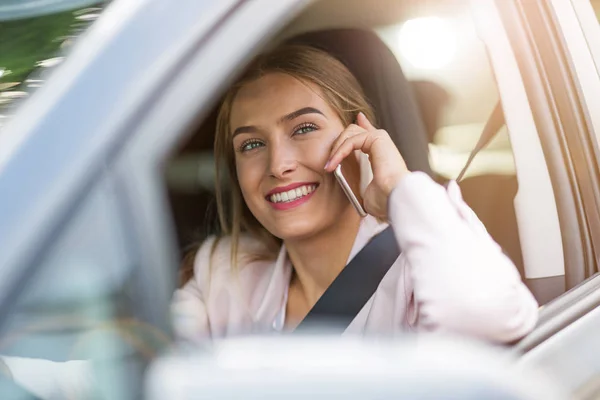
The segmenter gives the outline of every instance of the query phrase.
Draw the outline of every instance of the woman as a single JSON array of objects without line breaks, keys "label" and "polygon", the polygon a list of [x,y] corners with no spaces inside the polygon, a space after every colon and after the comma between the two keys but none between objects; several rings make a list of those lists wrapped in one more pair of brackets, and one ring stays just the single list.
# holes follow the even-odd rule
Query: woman
[{"label": "woman", "polygon": [[[443,331],[468,335],[496,342],[514,341],[530,331],[537,320],[537,304],[520,279],[515,267],[494,243],[472,211],[463,202],[455,182],[444,189],[423,173],[409,172],[388,133],[375,128],[373,114],[354,76],[338,61],[320,50],[299,46],[286,46],[258,59],[226,96],[219,113],[215,144],[218,173],[224,163],[232,183],[229,205],[218,187],[217,200],[223,235],[207,239],[195,256],[192,275],[173,297],[174,329],[180,340],[191,341],[242,334],[293,330],[345,266],[371,238],[391,224],[402,252],[385,276],[374,294],[345,331],[349,333],[399,333],[412,330]],[[53,362],[48,360],[1,357],[14,380],[41,398],[59,398],[65,393],[93,394],[94,380],[90,363],[83,361]],[[368,217],[360,218],[331,173],[340,162],[356,194],[360,192]]]},{"label": "woman", "polygon": [[[469,335],[499,343],[519,339],[533,328],[537,318],[537,305],[515,268],[461,198],[458,186],[453,181],[446,190],[422,173],[409,171],[387,132],[375,128],[373,114],[356,80],[343,64],[325,52],[306,46],[283,46],[257,60],[225,97],[218,118],[215,146],[219,183],[222,166],[227,168],[231,184],[230,203],[225,205],[221,187],[216,190],[222,236],[209,238],[198,250],[193,263],[193,275],[173,297],[176,334],[182,339],[194,341],[212,337],[294,330],[352,257],[390,223],[402,252],[367,303],[346,329],[347,333],[398,333],[412,330],[443,331]],[[360,193],[368,217],[360,218],[331,173],[340,164],[355,193]]]}]

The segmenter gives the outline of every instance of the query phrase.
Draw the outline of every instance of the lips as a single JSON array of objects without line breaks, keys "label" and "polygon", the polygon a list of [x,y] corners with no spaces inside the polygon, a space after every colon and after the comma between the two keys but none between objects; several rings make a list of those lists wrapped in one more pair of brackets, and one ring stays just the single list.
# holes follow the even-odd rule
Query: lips
[{"label": "lips", "polygon": [[290,202],[301,198],[310,194],[316,190],[317,186],[316,184],[310,184],[308,185],[304,185],[285,191],[274,193],[266,197],[270,202],[275,203]]},{"label": "lips", "polygon": [[297,182],[299,183],[295,183],[284,186],[278,187],[268,192],[265,197],[268,198],[272,195],[288,191],[299,188],[303,186],[308,186],[315,185],[319,186],[317,182]]},{"label": "lips", "polygon": [[264,198],[277,210],[286,210],[297,206],[307,201],[313,194],[318,187],[318,183],[297,183],[277,188],[269,192]]}]

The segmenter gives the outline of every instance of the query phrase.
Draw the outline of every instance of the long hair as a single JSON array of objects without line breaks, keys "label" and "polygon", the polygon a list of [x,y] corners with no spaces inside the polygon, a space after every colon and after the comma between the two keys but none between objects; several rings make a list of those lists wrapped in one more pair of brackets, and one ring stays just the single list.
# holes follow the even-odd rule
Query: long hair
[{"label": "long hair", "polygon": [[[268,53],[259,56],[248,68],[245,73],[227,92],[218,113],[214,146],[216,169],[216,199],[220,230],[219,238],[230,237],[230,255],[233,266],[239,264],[238,253],[241,234],[246,234],[261,242],[263,250],[248,256],[255,260],[262,259],[275,259],[281,245],[281,240],[275,237],[262,226],[250,211],[243,199],[237,176],[230,119],[233,104],[240,89],[245,85],[271,73],[279,73],[286,74],[306,83],[312,83],[320,89],[322,96],[336,113],[345,126],[354,122],[358,112],[363,112],[371,121],[375,121],[375,115],[365,96],[359,83],[343,63],[329,54],[313,47],[302,45],[283,45]],[[182,284],[193,276],[193,257],[187,257],[189,265],[184,265],[182,273]],[[213,252],[219,242],[218,238],[213,244]],[[228,181],[227,193],[222,183]]]}]

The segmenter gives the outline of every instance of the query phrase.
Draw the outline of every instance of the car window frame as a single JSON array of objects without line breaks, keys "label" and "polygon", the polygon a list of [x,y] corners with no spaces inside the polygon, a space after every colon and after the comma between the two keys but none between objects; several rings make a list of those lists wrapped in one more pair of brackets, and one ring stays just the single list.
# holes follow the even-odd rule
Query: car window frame
[{"label": "car window frame", "polygon": [[[143,74],[135,87],[119,87],[117,91],[125,97],[124,107],[110,112],[93,110],[95,119],[102,119],[102,126],[91,126],[85,112],[72,121],[64,121],[64,111],[66,99],[72,100],[82,93],[92,96],[95,83],[88,81],[92,71],[105,67],[112,54],[123,54],[119,46],[140,43],[133,39],[145,37],[142,33],[152,29],[164,38],[163,34],[155,30],[153,19],[164,19],[164,10],[170,8],[170,0],[143,0],[138,2],[113,2],[91,28],[84,40],[80,41],[64,64],[57,69],[49,80],[33,97],[23,104],[0,136],[0,143],[8,145],[0,150],[0,187],[10,192],[20,190],[18,177],[23,176],[23,171],[33,171],[25,188],[32,192],[28,202],[18,202],[18,197],[8,197],[2,200],[3,211],[14,210],[13,220],[0,227],[0,264],[3,289],[0,293],[0,325],[10,313],[14,300],[26,286],[40,264],[40,258],[53,245],[55,238],[68,223],[73,213],[103,174],[110,172],[124,186],[114,167],[116,158],[132,131],[132,123],[143,119],[153,102],[158,100],[165,85],[176,77],[178,68],[189,61],[190,51],[195,51],[229,12],[244,1],[237,0],[213,1],[212,5],[191,0],[180,2],[178,12],[185,13],[188,24],[175,31],[174,35],[185,35],[185,40],[178,36],[172,43],[164,42],[159,45],[170,44],[168,49],[157,51],[161,47],[152,47],[149,51],[156,53],[157,62]],[[165,273],[168,263],[159,266],[155,263],[150,263],[144,276],[147,302],[148,322],[162,330],[170,331],[167,306],[172,295],[170,274]],[[78,137],[78,146],[67,143],[77,155],[76,160],[61,160],[50,172],[37,166],[38,158],[30,157],[32,153],[44,155],[48,139],[54,135],[63,135],[63,140],[70,135]],[[51,130],[52,123],[62,126],[62,130]],[[81,126],[87,126],[86,135],[81,135]],[[140,249],[146,249],[148,245],[143,243]]]},{"label": "car window frame", "polygon": [[175,150],[192,132],[197,123],[210,111],[222,92],[243,69],[262,45],[289,22],[310,1],[306,0],[281,0],[275,5],[269,0],[255,0],[239,4],[200,47],[180,66],[170,85],[163,86],[160,98],[138,120],[138,124],[131,127],[131,136],[115,162],[115,171],[119,176],[127,196],[128,209],[133,218],[138,240],[142,241],[145,249],[142,262],[158,276],[164,276],[154,282],[166,282],[156,291],[161,294],[158,300],[154,292],[153,302],[160,301],[160,312],[168,312],[172,293],[176,289],[173,278],[178,272],[180,255],[178,251],[170,204],[168,200],[164,167],[168,158]]},{"label": "car window frame", "polygon": [[[561,225],[564,221],[559,220],[559,199],[555,199],[554,191],[548,165],[549,161],[545,157],[537,127],[530,105],[530,99],[527,93],[524,80],[517,61],[518,54],[510,43],[509,28],[502,20],[495,0],[470,0],[478,33],[487,48],[497,85],[514,156],[517,178],[519,186],[514,202],[523,257],[526,283],[538,298],[554,297],[564,292],[564,262],[565,252],[561,235]],[[536,285],[540,280],[544,284],[552,283],[554,291],[540,290]],[[539,237],[544,237],[545,241],[540,241]]]},{"label": "car window frame", "polygon": [[597,71],[600,73],[600,22],[592,5],[590,0],[570,0],[570,2],[578,20],[581,32],[585,37],[587,44],[587,48],[593,57]]},{"label": "car window frame", "polygon": [[[564,87],[564,82],[571,82],[573,75],[567,76],[567,68],[560,58],[562,56],[561,39],[546,3],[535,1],[526,4],[511,0],[496,3],[507,30],[520,69],[532,112],[535,120],[550,175],[558,209],[564,253],[566,290],[573,287],[592,274],[594,268],[593,239],[589,231],[589,222],[586,216],[586,207],[591,207],[587,193],[578,186],[578,178],[585,174],[585,169],[573,162],[569,152],[581,149],[572,144],[581,140],[578,136],[582,123],[579,117],[583,118],[575,108],[573,96],[576,90],[571,83]],[[546,36],[540,38],[539,30],[544,30],[544,34],[551,35],[551,40]],[[548,63],[547,57],[553,57],[554,65]],[[529,18],[536,18],[533,22],[534,29],[530,24]],[[563,92],[557,89],[562,85]]]},{"label": "car window frame", "polygon": [[[574,0],[566,1],[548,0],[553,7],[557,26],[559,27],[564,38],[565,52],[569,54],[573,71],[576,75],[579,83],[580,95],[589,110],[596,110],[600,109],[600,60],[600,24],[589,0]],[[600,113],[592,112],[589,117],[596,140],[600,142]]]},{"label": "car window frame", "polygon": [[[527,2],[497,2],[506,23],[514,27],[513,46],[525,57],[531,57],[526,61],[522,59],[520,65],[524,75],[536,121],[540,127],[538,131],[545,147],[546,158],[550,158],[549,153],[562,158],[562,167],[568,172],[578,214],[579,236],[582,240],[582,266],[575,263],[566,263],[565,273],[566,289],[574,287],[595,273],[597,269],[594,248],[600,249],[600,215],[598,211],[600,204],[600,175],[597,168],[600,153],[588,107],[580,82],[580,72],[574,64],[582,62],[581,58],[572,58],[566,38],[575,47],[574,42],[577,38],[565,34],[558,17],[559,13],[566,14],[566,6],[556,10],[552,1],[538,0]],[[564,241],[574,234],[572,230],[561,229]],[[564,185],[554,185],[556,195],[564,190]],[[520,24],[523,29],[517,38],[517,24]],[[557,176],[555,169],[551,168],[551,176]]]},{"label": "car window frame", "polygon": [[[518,56],[519,67],[545,152],[561,218],[561,232],[565,248],[565,261],[567,289],[574,288],[542,308],[538,326],[515,346],[516,352],[526,354],[531,351],[538,351],[555,336],[567,329],[600,305],[600,293],[594,249],[599,247],[593,244],[599,240],[597,210],[600,203],[597,188],[600,182],[598,178],[598,145],[586,97],[581,88],[581,70],[572,64],[581,61],[581,54],[574,56],[568,51],[575,46],[581,46],[584,40],[583,36],[564,35],[567,24],[561,24],[556,13],[566,13],[564,1],[559,8],[554,8],[553,0],[538,0],[527,2],[496,0],[496,5],[507,30],[514,51]],[[599,77],[595,74],[585,79]],[[580,163],[574,163],[572,159],[578,159]],[[575,248],[567,248],[571,242]]]},{"label": "car window frame", "polygon": [[[572,394],[573,398],[584,399],[597,398],[600,388],[598,380],[600,369],[600,365],[594,351],[596,343],[597,332],[600,326],[600,307],[595,306],[591,308],[580,317],[574,320],[544,340],[540,345],[536,346],[524,353],[520,354],[515,364],[520,367],[542,370],[548,378],[560,382],[561,386]],[[574,305],[577,307],[597,303],[600,291],[596,290],[590,294],[591,298],[585,298]]]}]

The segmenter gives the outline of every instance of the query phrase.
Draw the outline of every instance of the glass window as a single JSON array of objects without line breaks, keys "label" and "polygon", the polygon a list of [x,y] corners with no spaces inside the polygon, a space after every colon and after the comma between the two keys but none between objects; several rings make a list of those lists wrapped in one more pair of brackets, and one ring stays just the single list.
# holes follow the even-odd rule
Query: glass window
[{"label": "glass window", "polygon": [[[415,94],[428,134],[431,166],[440,179],[453,179],[457,177],[475,146],[489,117],[499,101],[499,94],[484,43],[479,39],[469,1],[418,2],[414,1],[397,7],[386,1],[369,10],[369,27],[375,30],[395,54]],[[524,271],[515,210],[513,202],[518,188],[513,153],[507,130],[504,126],[493,140],[474,160],[461,184],[464,197],[486,226],[493,237],[503,248],[524,275]],[[214,113],[169,164],[166,176],[181,247],[185,247],[212,232],[210,222],[214,215],[212,155],[210,139],[214,134]],[[368,22],[351,18],[362,13],[362,2],[328,1],[317,2],[297,19],[290,32],[299,32],[343,26],[353,27]],[[341,9],[353,10],[345,13]],[[372,23],[375,18],[381,22]]]},{"label": "glass window", "polygon": [[65,0],[48,2],[16,1],[11,0],[0,5],[0,128],[21,101],[42,85],[54,68],[61,64],[71,47],[98,17],[108,2],[96,0]]},{"label": "glass window", "polygon": [[[484,43],[479,38],[469,3],[465,1],[413,3],[414,7],[407,10],[407,17],[398,23],[380,28],[378,32],[398,58],[405,74],[411,83],[428,134],[431,166],[435,173],[443,179],[456,179],[466,163],[470,153],[476,146],[486,123],[499,100],[498,90]],[[502,127],[488,146],[477,154],[460,184],[465,199],[483,222],[490,233],[513,260],[524,276],[522,258],[513,203],[517,190],[517,180],[513,152],[506,127]]]},{"label": "glass window", "polygon": [[[411,17],[397,24],[380,29],[379,33],[396,55],[407,77],[411,81],[429,136],[432,168],[439,174],[448,179],[456,178],[466,162],[469,153],[475,146],[486,122],[499,99],[498,92],[484,44],[479,39],[468,3],[455,1],[436,7],[429,3],[411,8]],[[476,176],[488,174],[515,175],[515,168],[507,132],[504,128],[488,148],[477,155],[466,176]]]},{"label": "glass window", "polygon": [[[90,393],[97,393],[99,398],[113,399],[124,398],[138,398],[144,367],[168,341],[168,336],[142,321],[140,309],[143,300],[139,265],[129,232],[123,222],[114,188],[105,182],[100,182],[55,240],[49,250],[39,258],[41,264],[31,267],[31,274],[11,308],[11,314],[3,322],[0,338],[0,359],[8,368],[9,374],[17,384],[41,398],[90,398]],[[0,395],[4,388],[0,378]]]}]

